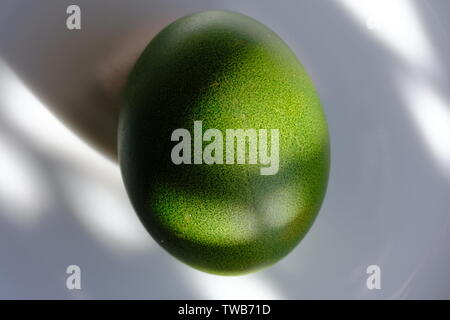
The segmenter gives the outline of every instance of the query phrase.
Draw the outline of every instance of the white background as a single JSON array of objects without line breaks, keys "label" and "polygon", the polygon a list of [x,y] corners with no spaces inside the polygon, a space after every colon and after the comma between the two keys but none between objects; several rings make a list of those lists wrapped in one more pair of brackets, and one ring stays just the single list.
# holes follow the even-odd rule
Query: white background
[{"label": "white background", "polygon": [[[372,1],[355,0],[237,1],[140,1],[18,1],[2,0],[0,4],[0,298],[113,298],[206,299],[397,298],[450,298],[450,59],[450,2],[446,0],[394,0]],[[290,255],[274,266],[256,274],[238,277],[219,277],[196,271],[175,260],[155,243],[140,224],[128,201],[117,165],[97,151],[114,154],[120,80],[145,44],[164,26],[182,16],[202,9],[227,9],[247,14],[267,25],[280,35],[296,53],[311,75],[319,92],[329,123],[332,157],[329,187],[321,212],[307,236]],[[66,9],[69,4],[79,4],[82,12],[82,31],[66,30]],[[82,274],[82,290],[66,290],[66,267],[72,264],[80,265]],[[382,271],[381,290],[368,290],[366,286],[366,267],[372,264],[380,265]]]}]

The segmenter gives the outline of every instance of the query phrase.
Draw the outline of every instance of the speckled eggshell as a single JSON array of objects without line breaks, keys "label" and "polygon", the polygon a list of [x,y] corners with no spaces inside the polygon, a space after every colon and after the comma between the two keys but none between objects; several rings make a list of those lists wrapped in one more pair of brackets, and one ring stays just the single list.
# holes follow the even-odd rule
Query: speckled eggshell
[{"label": "speckled eggshell", "polygon": [[[148,44],[131,73],[125,90],[119,128],[119,157],[123,178],[131,201],[142,222],[155,240],[173,256],[189,265],[207,272],[226,275],[251,272],[275,263],[290,252],[300,241],[311,226],[320,208],[326,189],[329,170],[329,141],[326,120],[317,94],[309,76],[295,55],[277,35],[260,23],[244,15],[223,11],[206,11],[184,17],[167,26]],[[193,135],[193,123],[197,120],[203,121],[203,129],[216,128],[225,133],[225,129],[280,129],[280,166],[277,175],[260,175],[261,165],[198,164],[176,165],[171,162],[171,151],[176,142],[171,141],[171,133],[178,128],[187,128]]]}]

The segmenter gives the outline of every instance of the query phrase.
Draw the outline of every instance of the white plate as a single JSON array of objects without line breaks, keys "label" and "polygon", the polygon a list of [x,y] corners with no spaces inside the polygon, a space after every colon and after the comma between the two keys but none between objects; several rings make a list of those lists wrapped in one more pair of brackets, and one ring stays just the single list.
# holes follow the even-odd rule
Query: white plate
[{"label": "white plate", "polygon": [[[68,1],[21,1],[3,0],[0,5],[0,188],[0,298],[7,298],[285,298],[289,299],[310,298],[450,298],[450,234],[448,226],[450,211],[450,38],[450,4],[447,0],[419,1],[260,1],[162,1],[76,1],[81,8],[82,30],[69,31],[66,27]],[[269,26],[289,44],[309,71],[319,92],[329,122],[332,156],[330,183],[322,209],[311,231],[291,254],[273,267],[249,276],[226,278],[201,273],[181,264],[158,247],[142,228],[128,202],[117,167],[82,142],[47,111],[46,106],[96,147],[114,155],[120,80],[146,43],[165,25],[186,14],[205,9],[227,9],[247,14]],[[80,265],[82,273],[82,290],[66,290],[66,267],[72,264]],[[381,289],[369,290],[366,284],[369,265],[378,265],[381,271]]]}]

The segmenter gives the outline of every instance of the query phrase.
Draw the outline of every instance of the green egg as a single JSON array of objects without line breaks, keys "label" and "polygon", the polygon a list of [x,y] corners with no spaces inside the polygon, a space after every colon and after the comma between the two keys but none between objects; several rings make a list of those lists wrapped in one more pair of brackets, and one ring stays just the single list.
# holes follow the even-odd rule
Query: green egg
[{"label": "green egg", "polygon": [[225,11],[206,11],[184,17],[167,26],[148,44],[131,72],[125,89],[119,127],[119,158],[123,177],[129,197],[140,219],[154,239],[174,257],[195,268],[215,274],[230,275],[252,272],[273,264],[288,254],[299,243],[313,223],[325,195],[329,172],[329,140],[326,119],[313,83],[297,57],[279,37],[264,25],[244,15]]}]

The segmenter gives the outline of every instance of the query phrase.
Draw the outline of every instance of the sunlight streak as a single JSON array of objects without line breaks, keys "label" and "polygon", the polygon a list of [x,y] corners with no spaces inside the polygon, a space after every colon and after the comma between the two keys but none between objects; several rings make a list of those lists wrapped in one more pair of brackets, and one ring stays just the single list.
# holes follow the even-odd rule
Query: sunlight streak
[{"label": "sunlight streak", "polygon": [[[153,243],[131,207],[124,188],[118,165],[107,159],[88,145],[60,122],[28,89],[7,66],[0,61],[0,115],[3,120],[34,148],[30,151],[42,155],[60,166],[54,166],[50,169],[63,184],[63,189],[67,194],[67,200],[71,205],[74,213],[84,227],[97,239],[113,248],[124,247],[131,249],[150,248]],[[0,183],[0,198],[5,198],[21,208],[13,208],[12,213],[14,217],[30,218],[41,210],[38,204],[48,198],[44,193],[46,189],[42,185],[45,180],[38,171],[34,172],[32,164],[28,163],[26,155],[19,154],[12,142],[8,144],[0,139],[0,150],[2,159],[0,169],[3,177]]]},{"label": "sunlight streak", "polygon": [[434,48],[428,39],[426,31],[417,14],[413,3],[409,0],[399,0],[395,1],[383,0],[375,1],[339,0],[360,22],[365,21],[368,29],[374,31],[377,37],[404,60],[404,68],[394,70],[393,77],[399,79],[398,86],[401,95],[415,124],[423,139],[430,153],[446,176],[450,178],[450,104],[445,97],[434,89],[431,80],[433,74],[443,69],[439,60],[434,53]]},{"label": "sunlight streak", "polygon": [[0,132],[0,215],[21,226],[30,226],[34,224],[41,218],[45,210],[51,205],[50,200],[49,187],[40,171],[26,153],[15,145],[14,140]]},{"label": "sunlight streak", "polygon": [[0,60],[0,116],[11,125],[24,135],[27,139],[33,143],[34,148],[41,151],[45,154],[51,154],[56,157],[61,158],[66,162],[74,163],[77,166],[82,166],[106,177],[111,177],[120,178],[120,174],[117,165],[99,153],[83,141],[50,112],[32,93],[21,81],[7,65]]},{"label": "sunlight streak", "polygon": [[190,269],[186,271],[190,274],[186,277],[192,282],[192,286],[197,287],[204,296],[202,298],[208,299],[227,300],[231,299],[242,300],[250,300],[254,299],[261,300],[276,300],[283,299],[283,295],[272,285],[267,277],[264,277],[259,274],[254,274],[243,276],[229,276],[225,277],[212,275]]},{"label": "sunlight streak", "polygon": [[362,24],[379,39],[395,52],[408,63],[415,66],[419,65],[428,70],[437,70],[435,63],[436,59],[433,48],[427,38],[426,32],[423,28],[414,6],[410,0],[381,0],[373,1],[351,0],[339,0],[342,5]]},{"label": "sunlight streak", "polygon": [[423,139],[437,163],[450,179],[450,104],[432,88],[429,84],[411,80],[410,78],[406,78],[399,85],[409,111]]},{"label": "sunlight streak", "polygon": [[94,178],[84,177],[79,174],[67,173],[61,173],[61,177],[64,184],[64,190],[67,194],[67,199],[76,213],[76,216],[84,227],[96,238],[113,251],[122,248],[137,250],[148,249],[152,247],[154,243],[140,222],[129,202],[124,189],[125,188],[117,189],[111,186],[102,184]]}]

